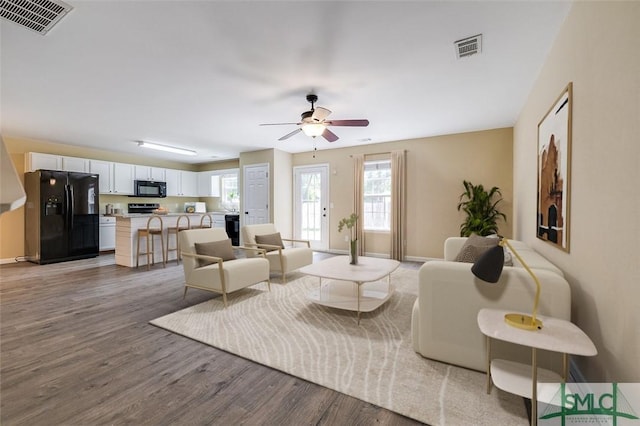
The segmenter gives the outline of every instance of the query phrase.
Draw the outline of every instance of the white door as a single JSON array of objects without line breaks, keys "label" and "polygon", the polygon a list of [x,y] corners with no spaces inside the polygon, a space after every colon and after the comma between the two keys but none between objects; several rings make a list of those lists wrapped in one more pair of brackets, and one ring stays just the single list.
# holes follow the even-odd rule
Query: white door
[{"label": "white door", "polygon": [[243,199],[244,225],[265,223],[269,223],[269,163],[246,166],[244,168],[243,185],[244,189],[242,195]]},{"label": "white door", "polygon": [[308,240],[314,250],[328,250],[329,242],[329,193],[328,186],[329,165],[315,165],[313,166],[302,166],[294,168],[294,238]]}]

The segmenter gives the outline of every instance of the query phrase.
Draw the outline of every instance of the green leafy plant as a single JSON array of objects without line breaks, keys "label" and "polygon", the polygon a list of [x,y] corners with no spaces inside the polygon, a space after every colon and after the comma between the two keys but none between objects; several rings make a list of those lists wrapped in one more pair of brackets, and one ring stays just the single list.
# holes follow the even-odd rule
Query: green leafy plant
[{"label": "green leafy plant", "polygon": [[463,183],[465,190],[460,196],[460,201],[457,207],[458,211],[462,210],[468,215],[460,227],[460,236],[468,236],[474,233],[478,235],[485,236],[493,233],[497,233],[498,229],[497,221],[500,217],[506,221],[506,215],[498,210],[497,206],[502,200],[502,195],[498,187],[493,187],[487,192],[482,185],[474,185],[464,179]]},{"label": "green leafy plant", "polygon": [[359,218],[357,214],[353,213],[347,218],[341,219],[338,225],[338,232],[342,232],[345,226],[349,231],[350,241],[356,241],[355,231],[356,232],[355,226],[357,223],[358,218]]}]

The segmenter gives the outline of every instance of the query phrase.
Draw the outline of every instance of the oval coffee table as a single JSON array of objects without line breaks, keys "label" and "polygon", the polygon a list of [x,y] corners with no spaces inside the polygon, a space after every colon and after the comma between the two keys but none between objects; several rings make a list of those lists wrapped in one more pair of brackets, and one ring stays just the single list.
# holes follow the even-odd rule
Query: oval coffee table
[{"label": "oval coffee table", "polygon": [[[320,281],[318,288],[311,291],[306,297],[313,302],[325,306],[357,312],[358,324],[360,320],[360,312],[370,312],[376,309],[387,301],[393,293],[394,289],[390,281],[390,274],[398,268],[401,263],[395,260],[358,256],[358,264],[354,265],[349,263],[349,256],[336,256],[301,268],[300,272],[313,276],[319,277]],[[339,281],[323,284],[323,279],[329,279]],[[386,277],[388,283],[374,283]],[[368,285],[363,288],[364,283]]]}]

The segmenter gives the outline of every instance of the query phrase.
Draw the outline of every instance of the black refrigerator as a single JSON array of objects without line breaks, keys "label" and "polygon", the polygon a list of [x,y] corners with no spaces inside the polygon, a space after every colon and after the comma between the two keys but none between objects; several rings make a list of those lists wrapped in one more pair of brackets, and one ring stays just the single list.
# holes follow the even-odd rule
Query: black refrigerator
[{"label": "black refrigerator", "polygon": [[35,263],[44,264],[93,257],[97,256],[99,251],[99,191],[97,174],[44,170],[39,170],[34,172],[25,173],[25,188],[27,195],[25,206],[25,254],[27,260]]}]

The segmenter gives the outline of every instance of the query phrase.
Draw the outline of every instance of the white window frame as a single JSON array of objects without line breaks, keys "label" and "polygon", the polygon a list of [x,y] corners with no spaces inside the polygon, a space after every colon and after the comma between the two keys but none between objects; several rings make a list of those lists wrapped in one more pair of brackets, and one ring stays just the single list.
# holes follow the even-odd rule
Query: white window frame
[{"label": "white window frame", "polygon": [[[390,232],[391,228],[391,159],[383,160],[365,161],[364,166],[363,187],[364,185],[363,198],[364,209],[363,213],[364,217],[363,226],[365,231],[386,232]],[[380,193],[366,193],[369,186],[367,183],[371,178],[367,178],[368,171],[373,168],[384,170],[388,170],[388,190]],[[371,223],[372,219],[372,215],[370,206],[371,202],[368,203],[367,199],[380,198],[381,196],[384,200],[381,204],[383,207],[381,212],[383,216],[383,222],[382,227],[380,224],[376,225]],[[387,179],[383,177],[375,179]],[[380,213],[380,210],[375,213]]]},{"label": "white window frame", "polygon": [[[218,175],[220,179],[220,192],[221,202],[223,206],[227,209],[239,210],[239,192],[238,188],[239,178],[237,171],[233,172],[222,173]],[[227,188],[227,182],[235,179],[235,188]],[[229,198],[229,196],[232,191],[235,191],[235,198]]]}]

